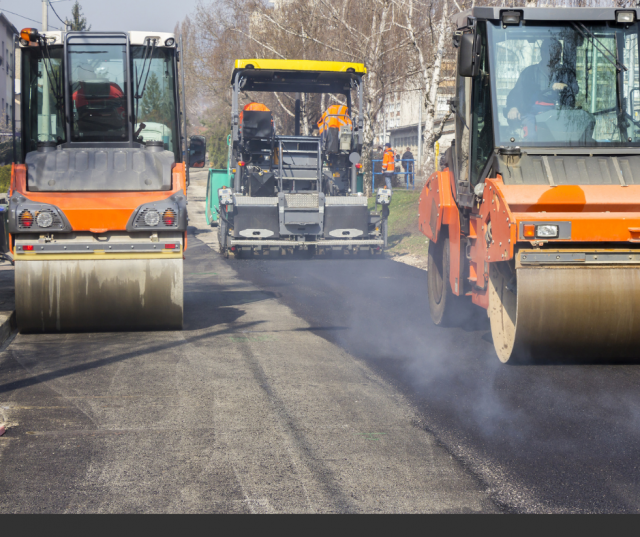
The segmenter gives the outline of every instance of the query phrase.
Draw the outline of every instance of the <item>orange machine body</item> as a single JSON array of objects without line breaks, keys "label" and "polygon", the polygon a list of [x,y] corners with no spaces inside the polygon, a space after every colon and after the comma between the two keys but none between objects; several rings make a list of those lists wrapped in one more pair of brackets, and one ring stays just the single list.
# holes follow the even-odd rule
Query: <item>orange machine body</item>
[{"label": "orange machine body", "polygon": [[[15,190],[32,201],[55,205],[64,213],[74,231],[88,231],[94,233],[104,233],[110,231],[125,231],[128,222],[133,212],[142,204],[157,201],[163,200],[180,191],[186,195],[186,186],[185,163],[179,163],[174,166],[172,173],[172,187],[170,191],[131,192],[127,191],[79,192],[32,192],[27,190],[27,167],[23,164],[12,164],[10,196]],[[185,231],[184,244],[186,250],[187,238]]]},{"label": "orange machine body", "polygon": [[[640,241],[640,185],[559,185],[554,187],[541,185],[505,185],[500,176],[486,180],[481,205],[474,204],[467,233],[460,232],[460,214],[455,201],[453,175],[448,168],[431,175],[421,194],[419,204],[419,229],[431,240],[438,242],[446,225],[450,244],[450,285],[455,295],[463,294],[463,277],[471,283],[470,295],[475,304],[488,308],[489,263],[513,260],[517,247],[536,248],[545,243],[547,247],[564,246],[568,243],[588,243],[595,247],[600,243],[609,243],[603,248],[611,248],[610,242],[631,248]],[[551,239],[524,238],[521,233],[522,226],[530,222],[570,223],[570,237]],[[467,270],[461,273],[461,258],[464,254],[468,257]]]}]

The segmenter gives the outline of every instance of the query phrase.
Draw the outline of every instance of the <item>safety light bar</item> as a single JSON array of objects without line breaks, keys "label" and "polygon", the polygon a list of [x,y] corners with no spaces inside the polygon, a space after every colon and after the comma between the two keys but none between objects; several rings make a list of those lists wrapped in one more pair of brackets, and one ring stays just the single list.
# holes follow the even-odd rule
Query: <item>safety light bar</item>
[{"label": "safety light bar", "polygon": [[616,13],[616,19],[617,23],[622,24],[630,24],[635,22],[635,11],[620,11]]}]

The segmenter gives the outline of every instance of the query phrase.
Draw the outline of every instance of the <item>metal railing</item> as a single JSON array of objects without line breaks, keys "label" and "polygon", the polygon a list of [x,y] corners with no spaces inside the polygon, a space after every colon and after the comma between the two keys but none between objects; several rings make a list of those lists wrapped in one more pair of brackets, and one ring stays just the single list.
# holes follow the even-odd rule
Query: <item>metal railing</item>
[{"label": "metal railing", "polygon": [[[394,161],[394,163],[407,163],[407,171],[399,172],[392,172],[396,175],[405,175],[405,181],[407,190],[410,188],[415,189],[415,159],[403,159]],[[382,176],[385,171],[375,172],[375,162],[383,162],[382,158],[376,160],[372,160],[372,191],[375,192],[375,176],[378,175]]]}]

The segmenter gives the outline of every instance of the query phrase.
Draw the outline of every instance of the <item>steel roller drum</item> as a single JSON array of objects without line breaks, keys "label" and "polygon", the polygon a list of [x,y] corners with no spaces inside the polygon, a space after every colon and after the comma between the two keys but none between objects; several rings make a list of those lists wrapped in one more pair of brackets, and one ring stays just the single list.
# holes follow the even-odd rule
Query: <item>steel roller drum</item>
[{"label": "steel roller drum", "polygon": [[20,332],[113,331],[181,329],[183,322],[183,259],[105,259],[101,260],[77,260],[15,261],[15,287],[17,324]]},{"label": "steel roller drum", "polygon": [[489,314],[494,345],[500,360],[537,358],[556,354],[566,356],[591,356],[612,360],[637,356],[640,349],[640,269],[633,267],[594,266],[590,267],[554,267],[518,268],[517,273],[517,297],[507,284],[510,277],[503,274],[494,263],[491,268]]}]

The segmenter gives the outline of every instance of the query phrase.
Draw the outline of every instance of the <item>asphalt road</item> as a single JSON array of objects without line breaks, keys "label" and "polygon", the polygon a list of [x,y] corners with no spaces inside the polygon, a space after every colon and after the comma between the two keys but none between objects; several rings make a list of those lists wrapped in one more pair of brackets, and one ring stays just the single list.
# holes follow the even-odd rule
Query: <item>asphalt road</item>
[{"label": "asphalt road", "polygon": [[436,328],[429,318],[426,272],[389,260],[332,259],[286,260],[238,259],[234,265],[240,276],[267,291],[277,293],[281,301],[312,326],[321,327],[316,332],[375,370],[409,398],[418,411],[424,430],[434,433],[443,446],[486,485],[494,501],[505,510],[519,512],[639,512],[640,506],[640,367],[636,364],[552,363],[519,366],[501,364],[494,352],[486,311],[474,306],[474,313],[463,328]]},{"label": "asphalt road", "polygon": [[[350,329],[335,322],[315,326],[294,313],[282,300],[290,287],[272,282],[268,291],[243,278],[235,269],[239,266],[215,253],[215,233],[203,222],[203,174],[194,173],[189,193],[190,229],[185,264],[185,325],[183,331],[50,334],[18,334],[0,350],[0,422],[9,427],[0,440],[0,512],[7,513],[181,513],[214,512],[230,513],[497,512],[489,490],[420,425],[419,413],[401,392],[361,361],[318,334]],[[264,269],[250,260],[245,265],[252,274]]]},{"label": "asphalt road", "polygon": [[638,365],[559,363],[514,366],[500,364],[494,353],[485,312],[478,309],[464,328],[435,328],[429,320],[425,272],[390,260],[342,259],[223,259],[215,250],[215,234],[202,219],[203,175],[194,174],[189,207],[192,220],[185,266],[185,328],[182,332],[18,335],[0,353],[0,419],[11,427],[0,439],[0,512],[639,512],[640,398]]}]

